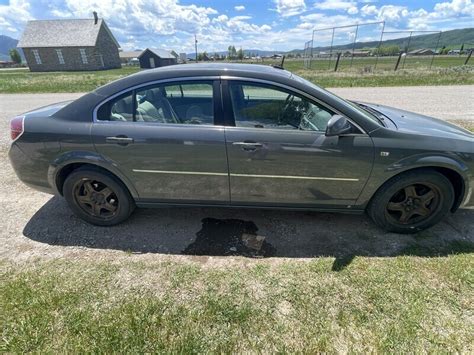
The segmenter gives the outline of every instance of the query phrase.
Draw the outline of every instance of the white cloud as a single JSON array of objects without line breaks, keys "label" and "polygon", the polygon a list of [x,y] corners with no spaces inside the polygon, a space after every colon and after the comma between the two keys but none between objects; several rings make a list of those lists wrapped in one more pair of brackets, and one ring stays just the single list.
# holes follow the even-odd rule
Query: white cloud
[{"label": "white cloud", "polygon": [[[231,44],[244,48],[282,50],[302,47],[304,42],[311,39],[312,29],[349,25],[386,19],[386,28],[392,30],[403,29],[426,30],[471,27],[474,15],[473,0],[440,0],[430,8],[419,8],[412,5],[400,6],[387,4],[383,5],[369,0],[316,0],[307,1],[301,0],[270,0],[274,5],[273,11],[258,15],[258,19],[269,18],[267,23],[258,21],[250,16],[228,16],[231,12],[219,13],[215,8],[208,6],[183,4],[178,0],[80,0],[10,0],[9,5],[0,5],[0,33],[19,38],[27,20],[37,18],[41,19],[54,18],[91,18],[94,10],[104,18],[121,45],[125,49],[131,49],[149,47],[158,47],[188,52],[194,51],[194,33],[198,36],[200,50],[211,52],[225,49]],[[358,33],[358,38],[369,38],[373,33],[365,28]],[[345,41],[352,39],[352,33],[345,31],[338,40]],[[244,11],[238,3],[235,7],[228,5],[229,10]],[[325,41],[326,31],[318,33],[318,38]]]},{"label": "white cloud", "polygon": [[314,6],[316,8],[320,10],[347,10],[350,8],[354,7],[357,3],[355,1],[335,0],[325,0],[321,2],[317,2]]},{"label": "white cloud", "polygon": [[348,14],[353,15],[358,13],[359,11],[357,7],[355,6],[351,7],[347,10],[347,12]]},{"label": "white cloud", "polygon": [[304,0],[274,0],[274,2],[276,6],[276,11],[283,17],[288,17],[300,14],[306,10],[306,5]]},{"label": "white cloud", "polygon": [[471,0],[454,0],[450,2],[437,3],[434,7],[434,11],[437,17],[450,16],[463,15],[470,16],[474,17],[474,5]]},{"label": "white cloud", "polygon": [[378,10],[376,6],[374,5],[365,5],[361,8],[361,12],[363,16],[373,16],[378,14]]},{"label": "white cloud", "polygon": [[30,13],[31,8],[29,2],[25,0],[10,0],[9,5],[0,5],[0,33],[7,35],[11,35],[18,38],[18,30],[24,27],[25,23],[29,20],[35,19]]}]

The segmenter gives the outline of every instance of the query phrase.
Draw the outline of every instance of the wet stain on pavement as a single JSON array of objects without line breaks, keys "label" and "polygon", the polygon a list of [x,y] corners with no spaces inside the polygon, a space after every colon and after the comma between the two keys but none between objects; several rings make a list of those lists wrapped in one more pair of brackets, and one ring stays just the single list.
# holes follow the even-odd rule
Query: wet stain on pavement
[{"label": "wet stain on pavement", "polygon": [[232,256],[261,257],[270,257],[275,255],[276,249],[264,239],[266,238],[257,234],[258,228],[254,222],[235,219],[226,219],[204,218],[202,221],[202,226],[201,231],[197,232],[195,241],[181,252],[186,255]]}]

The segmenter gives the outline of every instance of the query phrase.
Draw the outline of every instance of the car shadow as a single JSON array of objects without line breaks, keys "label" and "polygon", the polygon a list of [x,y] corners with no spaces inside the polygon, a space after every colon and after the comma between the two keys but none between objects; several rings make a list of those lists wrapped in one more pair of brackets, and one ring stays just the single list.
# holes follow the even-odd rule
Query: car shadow
[{"label": "car shadow", "polygon": [[137,209],[127,222],[113,227],[94,227],[74,216],[62,198],[53,197],[35,213],[23,230],[25,236],[33,240],[51,245],[72,246],[119,250],[136,253],[150,253],[221,256],[311,258],[323,256],[336,257],[332,270],[341,270],[357,256],[373,256],[380,257],[402,255],[416,255],[430,257],[474,252],[474,210],[460,210],[429,230],[413,235],[403,235],[385,232],[379,229],[364,215],[350,215],[326,213],[275,210],[184,207],[170,207],[154,209]]}]

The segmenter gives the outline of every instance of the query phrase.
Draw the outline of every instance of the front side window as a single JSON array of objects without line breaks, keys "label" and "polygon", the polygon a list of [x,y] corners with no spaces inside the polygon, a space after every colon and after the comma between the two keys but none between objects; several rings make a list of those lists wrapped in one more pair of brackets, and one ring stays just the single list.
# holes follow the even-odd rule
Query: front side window
[{"label": "front side window", "polygon": [[100,107],[97,113],[98,120],[113,121],[126,121],[145,122],[165,124],[193,124],[200,125],[207,124],[214,125],[213,84],[209,81],[188,82],[164,84],[157,84],[137,89],[116,98],[106,103]]},{"label": "front side window", "polygon": [[62,50],[60,49],[56,49],[56,53],[58,58],[59,64],[65,64],[64,58],[62,52]]},{"label": "front side window", "polygon": [[83,64],[88,64],[88,60],[86,52],[87,51],[83,48],[81,48],[80,50],[79,48],[81,60]]},{"label": "front side window", "polygon": [[42,64],[41,58],[39,54],[39,51],[37,49],[33,49],[32,52],[34,56],[36,63],[37,64],[39,65]]},{"label": "front side window", "polygon": [[238,127],[277,129],[294,130],[325,131],[329,120],[336,114],[333,111],[319,104],[312,102],[305,98],[285,90],[272,86],[264,84],[239,82],[229,82],[229,88],[234,114],[235,124]]}]

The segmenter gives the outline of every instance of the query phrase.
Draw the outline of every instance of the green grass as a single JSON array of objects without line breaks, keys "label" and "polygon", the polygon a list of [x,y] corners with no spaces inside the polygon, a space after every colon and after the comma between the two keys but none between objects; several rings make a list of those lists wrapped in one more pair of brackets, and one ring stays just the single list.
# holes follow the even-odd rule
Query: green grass
[{"label": "green grass", "polygon": [[[380,57],[376,71],[373,67],[376,58],[354,58],[353,64],[350,68],[350,59],[344,58],[341,62],[340,71],[336,72],[327,69],[334,66],[334,60],[330,63],[326,60],[315,60],[312,70],[304,69],[302,60],[286,60],[285,68],[323,87],[358,87],[434,85],[461,85],[474,84],[474,65],[462,66],[463,59],[459,57],[435,57],[432,71],[428,69],[431,58],[407,58],[404,69],[394,72],[394,58],[384,58]],[[87,92],[116,79],[139,71],[138,67],[125,67],[121,69],[92,72],[62,72],[34,73],[24,70],[0,71],[0,93],[26,93]],[[276,61],[267,61],[263,64],[276,64]]]},{"label": "green grass", "polygon": [[22,70],[0,71],[0,93],[40,93],[79,92],[87,92],[93,90],[98,87],[124,76],[137,72],[140,68],[132,67],[122,67],[124,68],[104,71],[89,72],[30,72],[26,70]]},{"label": "green grass", "polygon": [[285,260],[280,261],[262,260],[249,263],[233,260],[232,265],[219,267],[190,261],[139,262],[133,255],[124,254],[119,261],[106,262],[78,261],[58,261],[24,264],[2,263],[0,289],[2,340],[0,352],[174,352],[184,353],[225,352],[394,352],[398,353],[437,352],[472,352],[474,341],[472,311],[474,292],[473,258],[470,253],[430,258],[407,256],[392,258],[374,258],[356,257],[334,272],[334,258],[319,258],[311,261]]}]

